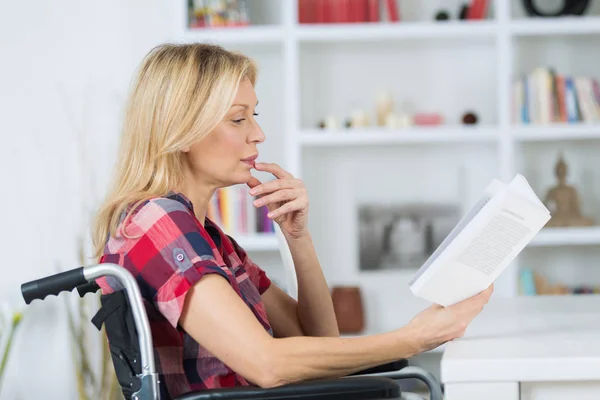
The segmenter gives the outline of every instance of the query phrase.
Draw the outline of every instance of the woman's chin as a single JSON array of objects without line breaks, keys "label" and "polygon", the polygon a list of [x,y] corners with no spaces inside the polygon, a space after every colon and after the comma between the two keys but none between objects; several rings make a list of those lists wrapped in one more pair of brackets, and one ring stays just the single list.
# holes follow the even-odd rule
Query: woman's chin
[{"label": "woman's chin", "polygon": [[238,173],[232,181],[232,185],[240,184],[244,184],[248,182],[252,177],[250,169],[246,170],[246,171]]}]

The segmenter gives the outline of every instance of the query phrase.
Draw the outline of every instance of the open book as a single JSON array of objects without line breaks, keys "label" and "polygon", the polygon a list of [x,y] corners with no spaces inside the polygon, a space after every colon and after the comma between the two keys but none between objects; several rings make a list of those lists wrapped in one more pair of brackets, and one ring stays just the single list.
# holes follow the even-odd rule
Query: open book
[{"label": "open book", "polygon": [[495,178],[485,190],[483,196],[467,214],[463,217],[410,281],[410,289],[416,296],[444,306],[450,305],[472,296],[487,288],[515,258],[549,220],[551,216],[548,210],[534,192],[524,177],[518,174],[507,185]]}]

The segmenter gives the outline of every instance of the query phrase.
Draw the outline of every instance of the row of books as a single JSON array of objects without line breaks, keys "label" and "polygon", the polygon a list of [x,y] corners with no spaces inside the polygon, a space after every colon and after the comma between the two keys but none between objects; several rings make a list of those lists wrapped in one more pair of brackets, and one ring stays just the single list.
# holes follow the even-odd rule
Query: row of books
[{"label": "row of books", "polygon": [[385,7],[385,16],[382,15],[381,10],[380,0],[298,0],[298,19],[300,24],[340,23],[378,22],[386,19],[393,22],[399,21],[400,17],[397,5],[396,0],[383,0]]},{"label": "row of books", "polygon": [[226,233],[232,235],[249,235],[257,233],[274,233],[274,228],[272,220],[267,217],[268,209],[264,206],[257,209],[253,204],[254,198],[248,194],[249,188],[245,185],[237,185],[219,189],[212,198],[207,211],[207,217],[217,224]]},{"label": "row of books", "polygon": [[248,10],[246,0],[188,0],[188,14],[189,18],[188,23],[190,28],[246,26],[249,25],[249,21]]},{"label": "row of books", "polygon": [[580,76],[570,76],[558,73],[553,68],[539,68],[535,69],[529,74],[515,81],[513,85],[513,122],[520,124],[541,124],[558,123],[595,122],[600,120],[600,85],[597,79]]}]

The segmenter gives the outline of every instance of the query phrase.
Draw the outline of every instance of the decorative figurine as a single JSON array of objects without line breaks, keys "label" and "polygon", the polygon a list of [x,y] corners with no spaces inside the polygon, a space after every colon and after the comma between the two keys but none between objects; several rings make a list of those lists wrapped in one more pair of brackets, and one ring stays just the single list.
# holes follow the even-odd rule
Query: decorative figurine
[{"label": "decorative figurine", "polygon": [[466,20],[469,8],[469,5],[467,4],[463,4],[460,9],[459,14],[459,19],[462,20]]},{"label": "decorative figurine", "polygon": [[350,118],[352,128],[358,128],[365,127],[369,126],[369,119],[367,114],[364,110],[358,109],[354,111],[353,112]]},{"label": "decorative figurine", "polygon": [[444,123],[444,118],[441,114],[437,113],[426,113],[416,113],[413,117],[413,124],[420,126],[431,126],[440,125]]},{"label": "decorative figurine", "polygon": [[534,3],[534,0],[522,0],[523,6],[528,16],[543,17],[555,17],[571,15],[575,15],[580,16],[586,13],[586,11],[590,3],[590,0],[566,0],[562,2],[562,7],[555,11],[546,12],[537,8],[538,4]]},{"label": "decorative figurine", "polygon": [[567,165],[561,155],[555,167],[555,174],[558,179],[558,185],[550,189],[547,194],[544,202],[551,213],[551,218],[545,226],[552,227],[587,226],[593,225],[593,220],[582,215],[580,208],[579,197],[576,189],[566,183],[566,178],[568,170]]},{"label": "decorative figurine", "polygon": [[391,94],[387,93],[380,93],[377,98],[377,126],[385,126],[389,114],[393,113],[393,99]]},{"label": "decorative figurine", "polygon": [[398,116],[397,121],[398,128],[406,128],[410,127],[413,123],[413,121],[409,114],[403,113]]},{"label": "decorative figurine", "polygon": [[462,120],[463,124],[465,124],[470,125],[475,124],[478,122],[478,118],[476,114],[473,112],[468,112],[463,115]]},{"label": "decorative figurine", "polygon": [[439,10],[435,15],[435,20],[440,21],[446,21],[450,19],[449,13],[445,10]]},{"label": "decorative figurine", "polygon": [[319,121],[318,126],[321,129],[337,129],[338,127],[338,122],[336,118],[332,116],[326,116],[325,118]]},{"label": "decorative figurine", "polygon": [[354,334],[362,332],[364,328],[365,322],[361,291],[359,287],[351,286],[337,286],[332,289],[332,299],[339,330],[343,334]]}]

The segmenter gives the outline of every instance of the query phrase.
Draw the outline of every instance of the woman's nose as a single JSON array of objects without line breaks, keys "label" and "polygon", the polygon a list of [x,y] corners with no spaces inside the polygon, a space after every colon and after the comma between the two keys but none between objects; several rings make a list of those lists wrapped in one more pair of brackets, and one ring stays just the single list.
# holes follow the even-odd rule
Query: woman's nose
[{"label": "woman's nose", "polygon": [[253,126],[252,131],[249,136],[250,142],[255,143],[263,143],[266,138],[266,136],[257,122]]}]

